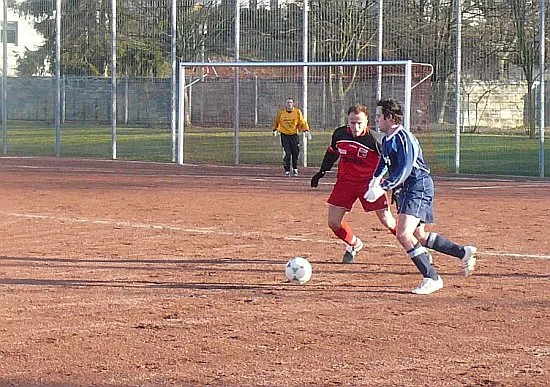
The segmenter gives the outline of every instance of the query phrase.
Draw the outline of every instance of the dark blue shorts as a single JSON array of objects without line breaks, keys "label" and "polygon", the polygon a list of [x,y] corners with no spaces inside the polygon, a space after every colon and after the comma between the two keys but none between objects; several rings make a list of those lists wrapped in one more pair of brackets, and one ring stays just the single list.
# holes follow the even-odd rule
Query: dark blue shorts
[{"label": "dark blue shorts", "polygon": [[433,206],[434,192],[434,186],[432,178],[430,176],[426,176],[419,179],[411,181],[407,180],[403,186],[399,196],[398,213],[403,213],[409,215],[415,216],[425,223],[430,224],[434,223],[434,210]]}]

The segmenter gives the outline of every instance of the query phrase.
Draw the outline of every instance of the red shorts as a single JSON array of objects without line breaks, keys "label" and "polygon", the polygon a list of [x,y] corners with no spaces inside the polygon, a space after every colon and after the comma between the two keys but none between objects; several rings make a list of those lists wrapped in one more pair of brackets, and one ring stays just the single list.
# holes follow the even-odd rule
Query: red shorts
[{"label": "red shorts", "polygon": [[365,212],[380,210],[388,208],[388,203],[386,195],[381,196],[378,200],[372,203],[369,202],[364,199],[364,195],[368,189],[368,187],[370,180],[366,180],[366,182],[360,182],[337,179],[330,196],[327,201],[329,204],[346,209],[349,212],[352,208],[356,200],[359,199]]}]

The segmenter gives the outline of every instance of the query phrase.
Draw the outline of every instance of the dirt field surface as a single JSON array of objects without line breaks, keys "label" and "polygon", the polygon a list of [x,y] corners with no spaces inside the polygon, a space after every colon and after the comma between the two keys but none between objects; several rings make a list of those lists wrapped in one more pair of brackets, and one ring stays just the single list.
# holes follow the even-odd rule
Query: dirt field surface
[{"label": "dirt field surface", "polygon": [[[422,281],[418,271],[390,233],[382,229],[374,215],[363,213],[358,203],[347,219],[366,245],[352,265],[340,264],[344,246],[327,228],[326,202],[336,175],[330,172],[315,191],[308,186],[315,169],[302,167],[299,177],[283,178],[281,167],[249,166],[226,167],[64,159],[0,158],[1,263],[0,268],[0,385],[155,386],[159,385],[302,386],[308,385],[423,386],[544,386],[550,382],[550,182],[527,179],[493,179],[436,177],[436,225],[431,228],[458,242],[479,246],[478,266],[473,276],[465,278],[459,261],[437,253],[432,253],[446,287],[430,296],[413,295],[410,291]],[[313,265],[312,281],[302,286],[286,282],[284,264],[293,256],[305,256]]]}]

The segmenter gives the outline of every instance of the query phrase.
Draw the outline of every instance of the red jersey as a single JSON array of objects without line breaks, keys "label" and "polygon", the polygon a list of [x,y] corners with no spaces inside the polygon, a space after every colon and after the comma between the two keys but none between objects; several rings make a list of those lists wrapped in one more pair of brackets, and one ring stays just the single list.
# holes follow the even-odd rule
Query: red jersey
[{"label": "red jersey", "polygon": [[345,125],[336,129],[333,133],[331,143],[327,149],[320,170],[323,172],[329,171],[340,157],[337,178],[352,181],[370,181],[379,162],[381,145],[382,134],[374,131],[369,130],[362,135],[355,138]]}]

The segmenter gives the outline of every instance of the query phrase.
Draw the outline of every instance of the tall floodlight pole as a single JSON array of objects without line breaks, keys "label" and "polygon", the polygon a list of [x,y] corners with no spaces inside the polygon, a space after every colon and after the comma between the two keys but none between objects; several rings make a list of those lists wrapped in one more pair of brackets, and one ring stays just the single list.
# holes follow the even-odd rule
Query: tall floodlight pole
[{"label": "tall floodlight pole", "polygon": [[[172,153],[171,158],[174,163],[176,160],[176,114],[177,86],[176,81],[177,77],[176,60],[176,47],[177,41],[176,37],[177,29],[177,20],[176,13],[177,11],[176,0],[172,0],[171,3],[171,131]],[[180,139],[181,142],[184,139]]]},{"label": "tall floodlight pole", "polygon": [[2,42],[3,50],[3,62],[2,66],[3,70],[2,77],[2,130],[3,150],[3,154],[6,155],[7,153],[7,0],[3,0],[3,24],[4,38]]},{"label": "tall floodlight pole", "polygon": [[111,56],[112,60],[111,79],[111,120],[112,142],[112,159],[117,160],[117,56],[116,52],[117,46],[117,30],[116,26],[117,22],[116,11],[116,0],[111,1],[112,6],[111,23]]},{"label": "tall floodlight pole", "polygon": [[[234,129],[234,164],[239,165],[239,133],[240,107],[239,100],[240,94],[240,79],[239,75],[240,67],[234,67],[234,124],[233,122]],[[234,61],[239,63],[240,53],[240,13],[239,0],[235,0],[235,24],[234,47]]]},{"label": "tall floodlight pole", "polygon": [[[309,44],[308,39],[308,0],[303,0],[303,62],[306,63],[308,62],[308,48]],[[308,67],[303,65],[303,92],[302,90],[303,111],[304,117],[307,123],[308,113]],[[303,141],[303,163],[304,167],[308,167],[308,154],[307,139],[305,135],[302,135]]]},{"label": "tall floodlight pole", "polygon": [[60,52],[61,16],[61,0],[56,0],[56,25],[55,62],[55,107],[54,111],[55,117],[55,147],[56,157],[61,157],[61,123],[60,125],[61,117],[60,111],[61,101],[61,94],[60,79],[61,81],[60,67],[61,57]]},{"label": "tall floodlight pole", "polygon": [[456,50],[455,73],[455,88],[456,86],[455,95],[456,104],[455,113],[455,173],[460,173],[460,141],[462,100],[461,87],[461,57],[462,53],[461,40],[462,14],[461,0],[456,0],[457,27],[456,36]]},{"label": "tall floodlight pole", "polygon": [[[377,42],[378,53],[377,60],[382,62],[383,58],[382,44],[383,38],[383,0],[378,0],[378,44]],[[377,100],[380,100],[382,97],[382,66],[377,66],[377,76],[378,74],[377,83]]]},{"label": "tall floodlight pole", "polygon": [[540,3],[540,113],[539,152],[539,173],[540,177],[545,177],[545,170],[544,166],[545,162],[544,147],[545,112],[545,15],[546,1],[541,0]]}]

